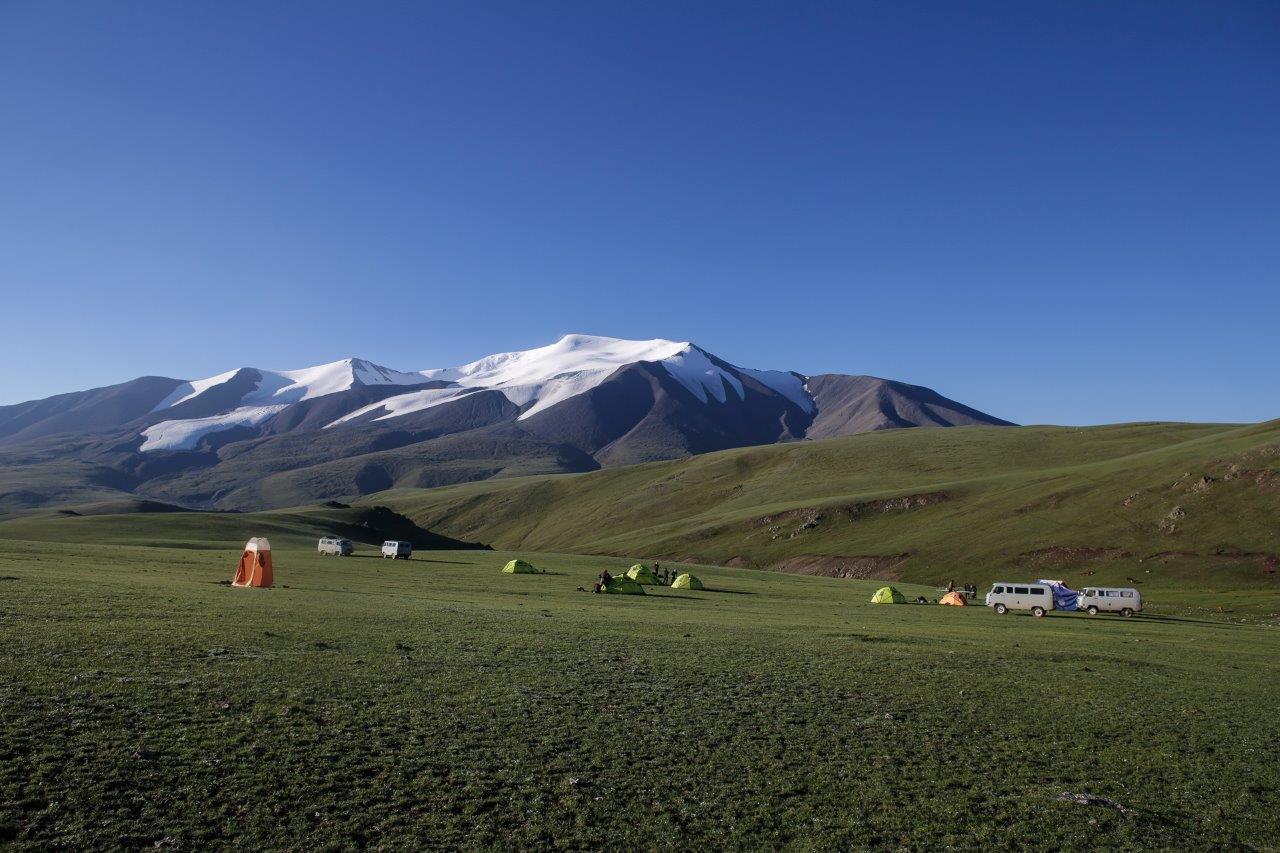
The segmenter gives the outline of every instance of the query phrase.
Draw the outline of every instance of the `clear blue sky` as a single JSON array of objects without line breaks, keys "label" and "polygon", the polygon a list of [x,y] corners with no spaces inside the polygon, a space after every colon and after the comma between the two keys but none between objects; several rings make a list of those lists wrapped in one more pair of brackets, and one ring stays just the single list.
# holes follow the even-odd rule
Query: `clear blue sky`
[{"label": "clear blue sky", "polygon": [[744,366],[875,374],[919,383],[1018,422],[1090,423],[1144,419],[1259,420],[1280,416],[1280,4],[1273,2],[754,3],[291,3],[0,2],[0,403],[158,374],[199,378],[245,364],[286,369],[357,355],[403,370],[436,367],[549,342],[565,332],[689,340]]}]

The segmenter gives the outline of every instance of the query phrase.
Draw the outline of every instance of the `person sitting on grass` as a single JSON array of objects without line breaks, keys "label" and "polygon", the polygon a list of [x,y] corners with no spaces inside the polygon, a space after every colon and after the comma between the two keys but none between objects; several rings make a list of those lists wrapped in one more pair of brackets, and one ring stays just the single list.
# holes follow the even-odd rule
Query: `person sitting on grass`
[{"label": "person sitting on grass", "polygon": [[613,579],[612,576],[606,568],[600,574],[593,590],[594,593],[602,593]]}]

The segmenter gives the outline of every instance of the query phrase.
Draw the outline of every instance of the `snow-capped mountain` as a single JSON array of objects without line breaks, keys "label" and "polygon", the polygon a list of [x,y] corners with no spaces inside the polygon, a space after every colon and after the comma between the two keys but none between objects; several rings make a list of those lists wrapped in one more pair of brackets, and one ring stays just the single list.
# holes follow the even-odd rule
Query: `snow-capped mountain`
[{"label": "snow-capped mountain", "polygon": [[[816,408],[804,386],[805,378],[790,372],[739,369],[719,361],[691,343],[664,340],[632,341],[588,335],[566,335],[554,344],[532,350],[491,355],[459,367],[431,369],[408,373],[389,369],[355,358],[295,371],[254,370],[260,378],[241,395],[232,409],[208,417],[167,419],[143,429],[141,451],[192,450],[209,434],[240,427],[255,428],[293,404],[362,387],[384,385],[415,386],[415,390],[370,403],[333,420],[325,428],[360,422],[390,420],[442,405],[478,390],[495,390],[521,410],[515,420],[523,421],[566,400],[595,388],[624,366],[653,361],[700,402],[726,402],[729,394],[744,400],[745,389],[738,375],[745,374],[790,400],[807,413]],[[163,412],[234,382],[246,368],[180,384],[152,412]]]},{"label": "snow-capped mountain", "polygon": [[98,477],[141,494],[192,504],[239,507],[286,504],[400,486],[431,485],[505,474],[571,471],[675,457],[731,447],[903,427],[1006,423],[919,387],[870,377],[831,375],[809,377],[789,371],[744,369],[729,363],[691,343],[659,339],[638,341],[568,334],[548,347],[492,355],[461,366],[403,372],[353,358],[298,370],[240,368],[198,381],[147,377],[118,385],[0,408],[0,466],[36,459],[101,466]]},{"label": "snow-capped mountain", "polygon": [[296,403],[343,392],[359,387],[386,385],[420,385],[427,381],[421,373],[406,373],[390,370],[361,359],[349,359],[294,371],[275,371],[252,369],[235,370],[206,379],[183,382],[152,409],[152,414],[176,408],[187,402],[197,400],[207,393],[231,385],[247,370],[257,374],[256,382],[249,387],[231,410],[207,417],[164,420],[141,431],[144,438],[140,451],[194,449],[206,435],[236,427],[254,427]]}]

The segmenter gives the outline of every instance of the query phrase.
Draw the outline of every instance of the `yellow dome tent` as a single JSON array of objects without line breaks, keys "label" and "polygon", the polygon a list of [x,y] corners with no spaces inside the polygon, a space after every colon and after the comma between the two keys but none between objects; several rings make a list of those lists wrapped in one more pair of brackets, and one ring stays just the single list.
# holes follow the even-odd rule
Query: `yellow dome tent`
[{"label": "yellow dome tent", "polygon": [[523,573],[542,573],[538,569],[528,562],[518,559],[513,559],[506,564],[502,570],[502,573],[512,574]]},{"label": "yellow dome tent", "polygon": [[647,566],[643,564],[634,564],[626,573],[627,578],[639,584],[646,585],[657,585],[658,581],[652,570]]},{"label": "yellow dome tent", "polygon": [[939,604],[953,606],[967,606],[967,602],[963,595],[957,591],[952,591],[947,593],[939,600]]},{"label": "yellow dome tent", "polygon": [[903,594],[893,587],[886,586],[877,590],[871,599],[871,603],[876,604],[895,604],[906,603],[907,600]]},{"label": "yellow dome tent", "polygon": [[687,589],[700,590],[705,588],[699,578],[689,573],[681,573],[670,586],[674,589]]},{"label": "yellow dome tent", "polygon": [[641,584],[628,577],[615,577],[600,591],[609,594],[645,595],[645,592]]}]

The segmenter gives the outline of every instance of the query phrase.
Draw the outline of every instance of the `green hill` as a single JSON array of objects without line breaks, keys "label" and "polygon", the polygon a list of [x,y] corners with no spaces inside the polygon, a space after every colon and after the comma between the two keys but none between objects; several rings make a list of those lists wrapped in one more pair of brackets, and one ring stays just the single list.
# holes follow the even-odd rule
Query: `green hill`
[{"label": "green hill", "polygon": [[440,488],[393,490],[362,498],[349,508],[323,505],[252,513],[167,512],[156,502],[92,502],[0,523],[0,538],[215,547],[253,535],[271,535],[299,546],[329,532],[365,541],[407,537],[438,548],[456,540],[501,548],[658,558],[848,578],[889,578],[931,585],[1045,577],[1061,578],[1071,584],[1138,584],[1150,598],[1181,606],[1270,612],[1280,608],[1280,420],[1256,425],[1131,424],[1088,428],[1033,427],[887,431],[852,437],[733,450],[680,460],[578,474],[497,479]]},{"label": "green hill", "polygon": [[347,537],[358,543],[377,545],[388,539],[410,540],[416,548],[449,549],[478,547],[478,543],[461,542],[418,527],[412,521],[386,507],[372,505],[352,506],[335,502],[313,506],[249,513],[189,511],[149,501],[118,500],[93,503],[0,521],[0,539],[85,545],[174,547],[195,550],[234,550],[251,536],[266,536],[277,546],[313,549],[318,537],[332,535]]},{"label": "green hill", "polygon": [[1088,428],[1037,427],[891,431],[830,440],[733,450],[686,459],[582,474],[493,480],[431,490],[396,490],[370,497],[438,533],[500,547],[656,557],[845,577],[886,577],[936,584],[948,581],[984,583],[1001,577],[1061,577],[1070,583],[1137,582],[1153,589],[1217,591],[1220,604],[1237,592],[1280,589],[1280,420],[1256,425],[1131,424]]}]

